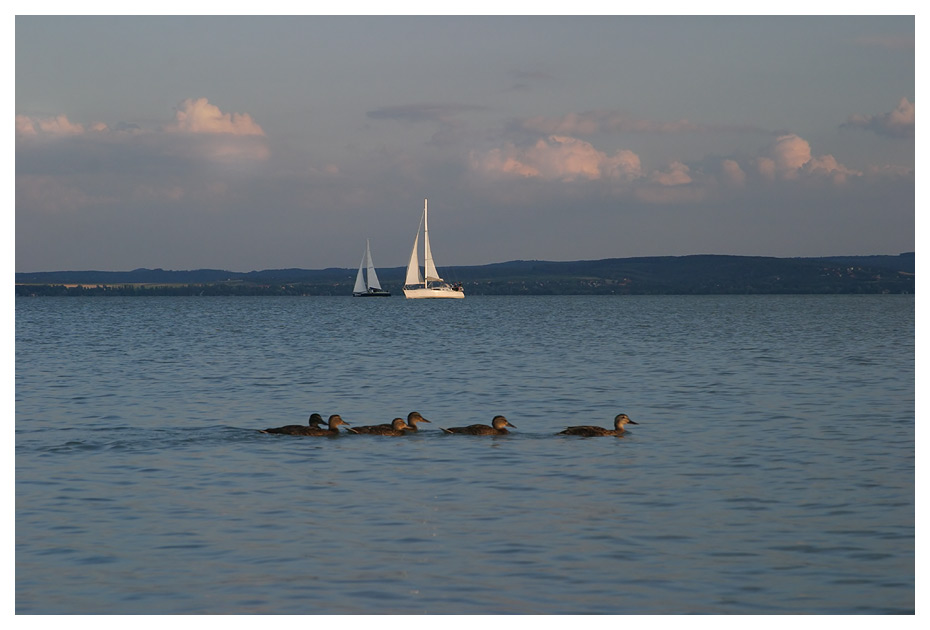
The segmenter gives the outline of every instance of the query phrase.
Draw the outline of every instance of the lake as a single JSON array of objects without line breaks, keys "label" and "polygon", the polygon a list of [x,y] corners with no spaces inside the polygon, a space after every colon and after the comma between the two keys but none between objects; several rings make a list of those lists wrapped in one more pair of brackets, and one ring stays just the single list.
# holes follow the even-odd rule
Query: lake
[{"label": "lake", "polygon": [[[915,304],[913,295],[836,296],[470,296],[463,300],[360,299],[348,297],[15,298],[16,613],[21,614],[914,614],[915,601]],[[259,429],[306,422],[310,413],[339,414],[352,425],[384,424],[415,409],[432,422],[408,436],[298,437],[260,433]],[[582,438],[555,434],[570,424],[610,426],[621,411],[636,421],[623,437]],[[506,436],[446,435],[439,428],[489,422],[498,413],[517,426]]]}]

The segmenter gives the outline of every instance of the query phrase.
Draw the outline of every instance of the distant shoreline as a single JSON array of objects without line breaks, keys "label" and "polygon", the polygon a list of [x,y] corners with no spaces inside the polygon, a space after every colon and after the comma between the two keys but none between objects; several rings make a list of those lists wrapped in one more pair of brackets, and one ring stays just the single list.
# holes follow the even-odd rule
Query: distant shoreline
[{"label": "distant shoreline", "polygon": [[[586,261],[514,261],[476,266],[448,267],[441,270],[446,279],[462,283],[467,295],[606,295],[773,294],[838,294],[915,293],[915,253],[897,255],[843,256],[812,258],[787,258],[715,255],[621,258]],[[16,296],[181,295],[352,295],[356,269],[331,268],[321,270],[287,269],[241,272],[207,269],[183,271],[156,269],[138,269],[131,271],[63,271],[14,274]],[[405,269],[397,267],[377,270],[384,288],[400,295]]]}]

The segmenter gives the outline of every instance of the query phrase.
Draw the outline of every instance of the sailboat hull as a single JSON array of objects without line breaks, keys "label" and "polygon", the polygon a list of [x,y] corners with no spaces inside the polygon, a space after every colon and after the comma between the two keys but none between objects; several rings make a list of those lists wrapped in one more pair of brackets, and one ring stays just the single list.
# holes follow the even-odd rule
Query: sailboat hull
[{"label": "sailboat hull", "polygon": [[451,287],[436,287],[434,288],[422,288],[410,289],[404,288],[404,294],[406,298],[411,299],[442,298],[462,299],[466,296],[463,291],[456,290]]},{"label": "sailboat hull", "polygon": [[353,297],[390,297],[391,293],[384,290],[380,290],[370,289],[365,292],[353,292]]}]

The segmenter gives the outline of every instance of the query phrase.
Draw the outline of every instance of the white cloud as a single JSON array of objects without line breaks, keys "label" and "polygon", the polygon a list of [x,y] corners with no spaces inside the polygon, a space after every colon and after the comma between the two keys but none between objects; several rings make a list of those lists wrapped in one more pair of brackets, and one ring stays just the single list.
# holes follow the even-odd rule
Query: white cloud
[{"label": "white cloud", "polygon": [[564,182],[605,179],[622,180],[634,180],[642,175],[640,158],[633,151],[621,150],[610,156],[596,148],[588,142],[567,136],[552,135],[545,139],[540,139],[532,147],[520,148],[512,144],[480,154],[472,154],[472,167],[487,174],[499,176],[512,176]]},{"label": "white cloud", "polygon": [[84,133],[85,129],[83,125],[71,122],[65,115],[43,118],[31,117],[23,115],[16,115],[16,137],[57,136],[72,136]]},{"label": "white cloud", "polygon": [[776,177],[784,179],[793,179],[797,177],[799,169],[811,159],[811,151],[809,143],[795,134],[789,134],[778,137],[775,142],[766,149],[768,158],[772,161]]},{"label": "white cloud", "polygon": [[261,127],[253,120],[249,114],[233,113],[223,113],[217,106],[210,104],[206,98],[192,99],[188,98],[177,107],[175,123],[164,126],[166,131],[183,133],[204,134],[212,134],[247,135],[264,136],[265,134]]},{"label": "white cloud", "polygon": [[779,180],[785,181],[796,180],[803,176],[828,179],[837,184],[845,183],[849,177],[860,176],[861,172],[850,169],[841,164],[831,155],[813,156],[808,142],[795,134],[787,134],[778,137],[775,142],[767,147],[755,162],[758,173],[770,181]]},{"label": "white cloud", "polygon": [[692,163],[674,159],[664,167],[645,172],[638,154],[624,149],[611,155],[597,149],[589,142],[571,136],[551,135],[525,148],[510,144],[482,153],[472,153],[471,169],[488,176],[549,182],[578,183],[601,181],[609,184],[609,196],[616,198],[629,197],[646,203],[679,205],[704,203],[711,199],[722,200],[734,194],[753,194],[753,185],[766,181],[783,186],[841,186],[863,174],[842,164],[833,155],[814,155],[808,141],[795,134],[783,134],[762,150],[755,159],[739,161],[735,158],[706,158]]},{"label": "white cloud", "polygon": [[175,122],[164,126],[164,130],[170,133],[189,136],[192,140],[182,148],[192,155],[211,161],[229,164],[263,161],[269,159],[270,153],[263,129],[248,114],[238,113],[224,113],[205,98],[192,99],[188,98],[177,107]]}]

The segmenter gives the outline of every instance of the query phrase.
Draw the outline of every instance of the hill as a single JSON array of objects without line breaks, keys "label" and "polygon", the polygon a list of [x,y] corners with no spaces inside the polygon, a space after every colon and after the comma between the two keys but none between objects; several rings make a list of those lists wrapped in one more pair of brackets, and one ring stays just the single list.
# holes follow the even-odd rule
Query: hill
[{"label": "hill", "polygon": [[[896,256],[842,256],[811,258],[789,258],[711,255],[622,258],[563,262],[522,260],[476,266],[446,267],[442,270],[446,279],[462,283],[468,295],[623,294],[765,294],[914,293],[915,287],[915,253],[907,253]],[[321,270],[289,269],[238,272],[210,269],[175,271],[160,269],[137,269],[130,271],[64,271],[16,274],[16,295],[351,295],[356,269],[330,268]],[[383,287],[400,296],[405,269],[397,267],[377,270]]]}]

